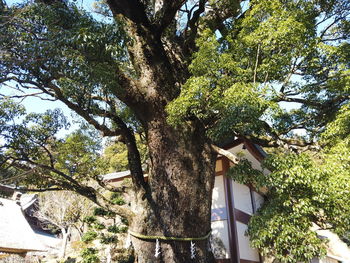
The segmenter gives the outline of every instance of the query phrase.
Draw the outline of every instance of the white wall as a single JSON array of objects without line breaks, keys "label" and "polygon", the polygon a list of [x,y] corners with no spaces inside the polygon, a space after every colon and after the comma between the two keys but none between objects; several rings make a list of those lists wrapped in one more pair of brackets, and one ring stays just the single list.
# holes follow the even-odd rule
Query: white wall
[{"label": "white wall", "polygon": [[215,176],[215,181],[212,196],[212,209],[221,208],[225,208],[226,210],[226,204],[224,190],[224,181],[223,176]]},{"label": "white wall", "polygon": [[250,244],[249,237],[245,235],[247,229],[247,225],[244,224],[240,222],[237,222],[237,232],[239,247],[240,258],[243,259],[254,261],[259,261],[259,256],[258,251],[252,248],[251,248]]},{"label": "white wall", "polygon": [[234,200],[234,204],[235,208],[240,210],[250,215],[253,214],[252,202],[251,201],[250,188],[245,185],[232,181],[232,185],[233,185],[232,189]]},{"label": "white wall", "polygon": [[255,201],[256,209],[259,209],[263,203],[264,201],[264,200],[263,196],[262,196],[256,192],[254,191],[253,190],[253,194]]},{"label": "white wall", "polygon": [[228,229],[227,220],[222,220],[218,221],[215,221],[211,223],[212,231],[212,243],[214,256],[221,259],[230,258],[229,250],[229,246]]},{"label": "white wall", "polygon": [[228,230],[227,215],[225,195],[224,186],[224,180],[223,176],[215,176],[215,182],[213,190],[212,201],[212,224],[211,222],[213,240],[214,254],[216,258],[220,258],[222,259],[230,257],[229,252],[229,245]]},{"label": "white wall", "polygon": [[324,258],[319,260],[320,263],[338,263],[339,261],[333,258],[331,258],[327,256]]},{"label": "white wall", "polygon": [[[234,204],[235,208],[249,215],[253,215],[253,206],[251,198],[251,191],[249,187],[245,185],[232,181],[232,193],[234,200]],[[238,221],[236,222],[238,242],[240,257],[242,259],[259,262],[260,261],[258,250],[251,248],[249,238],[246,234],[247,229],[247,225]],[[262,170],[260,162],[246,149],[243,149],[243,143],[233,148],[229,149],[229,151],[241,157],[245,158],[251,162],[253,168],[258,170]],[[253,192],[253,196],[256,208],[257,209],[261,206],[264,200],[262,196],[254,191]]]},{"label": "white wall", "polygon": [[240,157],[242,156],[251,162],[253,168],[258,170],[262,170],[260,162],[246,149],[243,149],[243,144],[241,144],[237,146],[230,149],[228,150],[232,153],[239,156]]}]

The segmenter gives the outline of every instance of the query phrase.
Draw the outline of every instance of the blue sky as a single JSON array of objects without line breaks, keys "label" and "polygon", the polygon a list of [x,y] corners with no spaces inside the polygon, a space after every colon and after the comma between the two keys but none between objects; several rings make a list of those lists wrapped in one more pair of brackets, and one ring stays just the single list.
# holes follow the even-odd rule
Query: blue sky
[{"label": "blue sky", "polygon": [[[83,7],[87,10],[91,11],[92,9],[93,2],[95,2],[95,0],[77,0],[76,3],[79,6]],[[5,0],[5,1],[8,5],[12,5],[18,3],[22,3],[26,1],[20,0]]]}]

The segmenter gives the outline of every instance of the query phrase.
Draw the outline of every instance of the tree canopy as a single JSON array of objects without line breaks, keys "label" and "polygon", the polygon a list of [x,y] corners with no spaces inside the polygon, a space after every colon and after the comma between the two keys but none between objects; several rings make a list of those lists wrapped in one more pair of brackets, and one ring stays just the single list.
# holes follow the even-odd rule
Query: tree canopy
[{"label": "tree canopy", "polygon": [[[209,217],[215,158],[223,141],[235,137],[246,138],[265,147],[284,149],[265,163],[272,173],[264,178],[257,175],[251,182],[270,188],[270,200],[253,220],[249,231],[254,245],[284,261],[308,260],[317,253],[322,242],[308,230],[312,221],[323,227],[330,226],[344,236],[349,219],[340,208],[348,198],[347,186],[349,182],[348,161],[349,140],[350,58],[350,3],[346,0],[225,0],[221,1],[205,0],[110,0],[98,2],[96,10],[104,17],[99,18],[78,7],[74,2],[55,0],[37,0],[10,6],[0,1],[0,71],[2,158],[4,167],[13,167],[28,173],[31,183],[46,189],[54,188],[71,189],[130,219],[134,218],[133,229],[143,233],[158,233],[177,236],[189,235],[202,236],[210,226]],[[39,97],[45,100],[60,100],[104,136],[110,136],[125,144],[136,205],[139,209],[130,212],[126,207],[112,204],[87,182],[89,177],[97,180],[100,186],[115,191],[120,191],[104,184],[98,176],[98,170],[92,161],[97,161],[96,144],[81,131],[73,134],[63,140],[55,138],[56,132],[67,124],[58,109],[42,114],[25,114],[24,109],[9,99],[24,99],[29,96]],[[142,160],[136,136],[145,139],[149,159],[148,182],[143,177]],[[188,261],[185,246],[163,248],[176,250],[177,260]],[[152,256],[146,253],[147,244],[139,242],[140,263]],[[289,239],[280,239],[288,233],[295,235],[294,250],[284,249]],[[204,246],[199,248],[198,256],[205,262],[211,262]],[[273,236],[260,231],[269,223],[276,227]],[[277,228],[285,225],[289,226],[281,233]],[[236,163],[238,158],[230,158]]]}]

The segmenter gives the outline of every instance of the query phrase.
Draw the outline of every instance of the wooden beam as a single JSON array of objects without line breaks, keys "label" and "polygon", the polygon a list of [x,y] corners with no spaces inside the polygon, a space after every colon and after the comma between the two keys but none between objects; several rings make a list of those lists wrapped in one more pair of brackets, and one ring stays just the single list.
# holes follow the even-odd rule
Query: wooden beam
[{"label": "wooden beam", "polygon": [[240,263],[260,263],[257,261],[248,260],[244,259],[240,259]]},{"label": "wooden beam", "polygon": [[240,210],[235,208],[234,211],[235,216],[236,220],[247,225],[248,225],[249,221],[251,217],[252,216]]}]

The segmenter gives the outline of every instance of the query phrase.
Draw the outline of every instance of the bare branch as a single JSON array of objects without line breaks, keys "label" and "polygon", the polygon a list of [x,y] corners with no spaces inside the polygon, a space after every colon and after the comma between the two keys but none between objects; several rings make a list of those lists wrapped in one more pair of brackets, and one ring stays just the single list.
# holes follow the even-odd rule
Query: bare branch
[{"label": "bare branch", "polygon": [[7,178],[0,180],[0,184],[6,182],[11,181],[15,179],[23,178],[24,177],[30,173],[34,171],[34,169],[33,169],[26,171],[18,175]]},{"label": "bare branch", "polygon": [[[133,181],[135,187],[138,188],[142,187],[145,189],[147,188],[147,184],[144,178],[143,170],[142,167],[140,154],[137,146],[135,136],[132,130],[129,129],[122,119],[115,115],[111,118],[115,123],[120,129],[120,130],[128,151],[128,159],[129,167]],[[112,110],[116,110],[113,108],[112,106]]]},{"label": "bare branch", "polygon": [[320,37],[322,40],[324,36],[325,36],[329,29],[330,29],[340,21],[344,19],[347,16],[340,16],[335,19],[328,25],[323,29],[320,35]]},{"label": "bare branch", "polygon": [[307,148],[310,149],[314,149],[312,148],[319,149],[318,145],[314,142],[309,142],[305,140],[301,139],[291,138],[285,138],[275,139],[267,136],[261,137],[250,135],[245,135],[243,137],[253,142],[254,143],[259,145],[263,147],[272,148],[282,147],[286,149],[293,148],[298,148],[301,150],[303,150]]},{"label": "bare branch", "polygon": [[58,170],[53,167],[43,164],[35,162],[36,161],[31,160],[28,158],[20,158],[22,159],[17,159],[17,161],[22,161],[32,165],[32,167],[24,164],[25,163],[14,162],[12,165],[15,167],[25,170],[30,171],[28,170],[33,170],[33,166],[36,167],[41,168],[47,171],[50,171],[58,175],[64,179],[72,184],[72,188],[76,187],[80,187],[80,184],[70,176],[67,175],[61,171]]},{"label": "bare branch", "polygon": [[254,70],[253,82],[255,85],[256,81],[256,78],[258,65],[259,59],[260,48],[260,44],[258,44],[257,52],[256,54],[256,58]]},{"label": "bare branch", "polygon": [[296,98],[288,97],[283,94],[282,94],[275,99],[272,101],[279,102],[289,102],[300,103],[306,105],[318,107],[321,107],[322,105],[323,104],[317,101],[314,101],[300,98]]},{"label": "bare branch", "polygon": [[[91,187],[86,186],[82,185],[72,178],[60,171],[49,166],[42,164],[35,163],[34,161],[28,160],[23,160],[34,166],[39,167],[45,170],[53,172],[60,176],[64,179],[63,181],[57,180],[52,179],[54,178],[47,177],[55,182],[55,186],[44,188],[48,190],[50,189],[55,190],[71,190],[89,199],[98,205],[105,208],[110,210],[122,216],[127,218],[131,221],[134,214],[128,209],[124,207],[120,206],[114,204],[103,196],[98,190]],[[12,165],[21,169],[28,170],[32,170],[34,169],[22,163],[17,162]],[[45,190],[43,189],[38,189],[34,188],[30,190],[39,192]],[[30,191],[28,187],[28,191]]]},{"label": "bare branch", "polygon": [[[194,42],[198,32],[198,29],[197,24],[199,20],[200,16],[205,10],[205,6],[207,2],[207,0],[200,0],[198,5],[198,9],[195,11],[194,12],[192,17],[187,23],[184,34],[186,35],[186,39],[185,43],[187,47],[188,48],[192,49],[192,45],[193,47],[195,42]],[[190,30],[190,32],[187,36],[187,31],[189,28]]]},{"label": "bare branch", "polygon": [[41,145],[41,146],[47,154],[49,158],[50,162],[50,166],[53,167],[54,167],[54,162],[55,164],[54,158],[52,154],[48,148],[43,145]]},{"label": "bare branch", "polygon": [[29,97],[34,97],[38,98],[42,100],[49,101],[56,101],[56,99],[45,98],[39,95],[41,95],[46,94],[43,92],[37,92],[35,93],[31,93],[23,95],[10,95],[0,94],[1,97],[12,99],[21,99],[21,102],[25,99]]}]

